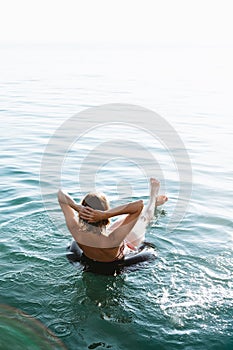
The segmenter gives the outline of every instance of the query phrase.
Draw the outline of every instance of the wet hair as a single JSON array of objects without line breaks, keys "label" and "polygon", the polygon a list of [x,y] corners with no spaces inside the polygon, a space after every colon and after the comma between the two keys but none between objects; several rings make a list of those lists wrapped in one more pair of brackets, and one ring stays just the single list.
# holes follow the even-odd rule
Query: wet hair
[{"label": "wet hair", "polygon": [[[88,193],[84,198],[81,203],[83,206],[87,206],[94,209],[105,211],[109,209],[109,205],[107,200],[105,196],[104,195],[99,193],[91,192],[92,193]],[[88,223],[88,221],[84,219],[81,220],[93,226],[95,226],[100,227],[108,225],[110,223],[109,219],[107,219],[97,222],[92,223]]]}]

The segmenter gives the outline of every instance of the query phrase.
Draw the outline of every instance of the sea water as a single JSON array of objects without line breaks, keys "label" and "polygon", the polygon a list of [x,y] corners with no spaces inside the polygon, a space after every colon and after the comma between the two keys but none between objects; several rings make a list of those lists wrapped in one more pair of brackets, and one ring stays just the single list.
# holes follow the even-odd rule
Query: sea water
[{"label": "sea water", "polygon": [[[231,147],[232,133],[233,48],[225,46],[191,47],[162,46],[64,45],[17,45],[1,45],[0,63],[1,173],[1,237],[0,313],[1,321],[0,349],[33,349],[61,348],[74,349],[228,349],[233,349],[233,270],[232,177],[233,163]],[[41,178],[41,166],[48,142],[53,139],[59,144],[56,131],[73,116],[89,108],[113,103],[138,105],[156,112],[172,127],[183,142],[190,161],[192,177],[188,186],[193,192],[179,224],[171,230],[167,229],[179,195],[180,181],[172,154],[175,150],[166,148],[148,129],[146,119],[143,130],[135,126],[111,124],[89,129],[81,136],[77,130],[77,141],[67,151],[60,176],[62,187],[79,200],[83,194],[78,179],[81,164],[85,164],[86,174],[91,174],[94,168],[94,184],[96,189],[105,193],[113,206],[134,199],[148,200],[147,162],[139,148],[142,144],[157,160],[160,171],[154,177],[161,177],[161,193],[166,192],[169,200],[147,229],[146,239],[156,245],[158,259],[137,270],[111,277],[83,273],[81,267],[75,269],[66,259],[66,248],[72,240],[56,201],[56,185],[52,179]],[[104,142],[109,142],[111,147],[106,148],[106,162],[100,165],[96,156],[88,162],[84,158]],[[113,158],[114,138],[123,142],[121,157]],[[133,142],[132,159],[124,157],[124,146],[129,141]],[[135,161],[134,154],[138,154],[139,166]],[[25,320],[29,330],[25,336]],[[49,155],[52,161],[55,152]]]}]

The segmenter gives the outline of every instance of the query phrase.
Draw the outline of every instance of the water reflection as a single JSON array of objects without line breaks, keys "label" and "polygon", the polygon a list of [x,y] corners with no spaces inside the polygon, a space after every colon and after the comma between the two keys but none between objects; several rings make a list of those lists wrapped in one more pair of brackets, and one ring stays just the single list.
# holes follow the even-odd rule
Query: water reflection
[{"label": "water reflection", "polygon": [[106,321],[110,321],[120,323],[129,323],[132,321],[132,317],[131,313],[127,309],[125,305],[125,301],[126,297],[125,292],[126,288],[125,283],[126,275],[124,274],[116,276],[107,276],[97,275],[90,273],[85,273],[85,271],[82,275],[82,290],[80,290],[80,281],[77,285],[78,288],[77,299],[80,303],[80,296],[82,293],[82,304],[84,304],[89,314],[93,312],[97,313],[100,318]]}]

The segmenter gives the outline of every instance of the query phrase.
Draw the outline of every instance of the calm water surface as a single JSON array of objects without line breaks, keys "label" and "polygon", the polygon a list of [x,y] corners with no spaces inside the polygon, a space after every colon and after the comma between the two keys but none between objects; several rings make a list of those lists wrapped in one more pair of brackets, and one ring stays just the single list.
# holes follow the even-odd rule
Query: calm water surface
[{"label": "calm water surface", "polygon": [[[231,149],[232,131],[233,49],[228,47],[191,48],[159,47],[140,47],[28,46],[2,46],[0,58],[1,178],[1,237],[1,271],[0,280],[1,326],[0,349],[6,349],[6,344],[21,350],[19,338],[23,328],[16,322],[13,333],[2,331],[8,327],[9,314],[5,310],[16,308],[27,315],[33,324],[39,321],[45,326],[39,331],[32,327],[31,331],[51,342],[51,348],[84,349],[233,349],[233,269],[232,178],[233,162]],[[190,204],[180,225],[171,232],[166,230],[177,200],[179,181],[169,153],[162,145],[149,138],[139,129],[116,128],[114,136],[140,142],[155,155],[163,172],[162,187],[170,199],[164,208],[167,215],[159,215],[147,230],[147,240],[157,245],[158,259],[144,269],[113,277],[85,274],[68,263],[65,249],[71,240],[58,207],[52,181],[40,184],[40,169],[42,157],[47,143],[58,127],[72,115],[86,108],[107,103],[130,103],[150,108],[164,117],[176,130],[182,139],[189,154],[193,170],[192,193]],[[123,159],[111,160],[111,150],[108,150],[109,162],[103,165],[96,176],[96,187],[107,194],[113,206],[127,199],[129,183],[132,188],[132,197],[147,200],[148,185],[145,173],[131,162]],[[79,200],[83,194],[79,188],[77,172],[84,156],[104,140],[110,140],[111,136],[107,127],[90,131],[69,150],[63,167],[62,185]],[[48,189],[46,210],[41,195],[41,184]],[[90,162],[90,173],[95,164]],[[14,310],[17,322],[19,312]],[[57,336],[57,344],[52,343]]]}]

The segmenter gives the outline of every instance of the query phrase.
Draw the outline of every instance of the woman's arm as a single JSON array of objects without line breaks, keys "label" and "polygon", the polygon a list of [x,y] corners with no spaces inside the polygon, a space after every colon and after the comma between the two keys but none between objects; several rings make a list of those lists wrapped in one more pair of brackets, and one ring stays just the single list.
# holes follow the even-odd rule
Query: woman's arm
[{"label": "woman's arm", "polygon": [[124,205],[118,206],[116,208],[112,208],[105,211],[99,210],[94,209],[89,207],[84,207],[82,211],[82,213],[80,213],[80,218],[87,220],[91,223],[92,222],[96,222],[111,218],[112,217],[120,215],[127,214],[131,215],[137,212],[140,208],[141,211],[143,207],[143,203],[142,199],[137,201],[128,203]]},{"label": "woman's arm", "polygon": [[59,190],[57,195],[59,203],[65,217],[67,227],[75,239],[77,240],[76,236],[78,231],[80,227],[80,224],[75,212],[76,211],[80,213],[82,210],[83,206],[79,205],[66,193],[61,190]]},{"label": "woman's arm", "polygon": [[60,189],[58,192],[58,200],[61,206],[63,204],[67,205],[73,209],[78,212],[83,208],[83,206],[78,204],[73,200],[71,196]]},{"label": "woman's arm", "polygon": [[133,228],[137,221],[140,215],[143,208],[143,202],[144,201],[140,200],[139,201],[131,203],[125,206],[127,208],[120,208],[119,212],[120,211],[122,214],[126,214],[125,209],[126,209],[127,212],[130,208],[130,212],[128,212],[128,214],[118,227],[112,230],[108,237],[112,243],[112,246],[117,246],[121,244]]}]

